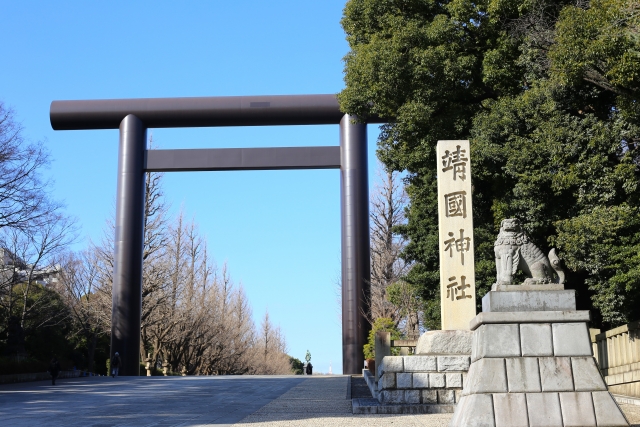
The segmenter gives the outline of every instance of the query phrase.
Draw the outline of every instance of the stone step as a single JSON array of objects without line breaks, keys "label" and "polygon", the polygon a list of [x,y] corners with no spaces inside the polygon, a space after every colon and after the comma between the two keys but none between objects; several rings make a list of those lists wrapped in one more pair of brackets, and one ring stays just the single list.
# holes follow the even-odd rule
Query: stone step
[{"label": "stone step", "polygon": [[428,414],[449,413],[453,413],[455,409],[455,405],[445,404],[405,404],[401,405],[387,404],[382,404],[375,399],[352,399],[352,414]]}]

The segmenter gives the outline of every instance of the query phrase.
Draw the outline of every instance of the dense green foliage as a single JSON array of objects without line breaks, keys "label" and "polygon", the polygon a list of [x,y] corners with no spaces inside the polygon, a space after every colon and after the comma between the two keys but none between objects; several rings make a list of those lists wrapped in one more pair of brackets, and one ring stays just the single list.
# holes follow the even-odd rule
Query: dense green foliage
[{"label": "dense green foliage", "polygon": [[[377,318],[373,323],[368,336],[368,342],[364,346],[364,355],[365,359],[375,358],[375,336],[377,331],[387,332],[391,332],[391,340],[395,340],[403,338],[402,334],[396,326],[394,321],[389,318]],[[392,348],[391,350],[393,355],[399,354],[399,348]]]},{"label": "dense green foliage", "polygon": [[349,0],[342,21],[352,51],[345,57],[345,88],[339,96],[343,111],[363,117],[375,115],[387,118],[390,123],[382,127],[378,155],[388,168],[408,171],[407,190],[409,197],[408,224],[397,229],[410,239],[404,258],[417,263],[406,279],[420,287],[425,302],[426,325],[433,327],[439,325],[439,292],[436,171],[435,144],[442,139],[471,139],[473,168],[474,237],[476,256],[476,285],[481,298],[495,280],[493,245],[502,218],[519,217],[533,240],[545,251],[556,245],[568,270],[566,286],[577,289],[579,308],[595,308],[595,323],[610,327],[637,319],[634,308],[640,299],[640,205],[638,184],[640,157],[640,5],[634,0],[595,0],[588,4],[572,1],[528,0],[433,1],[429,0]]},{"label": "dense green foliage", "polygon": [[302,361],[292,356],[289,356],[289,358],[292,369],[293,374],[298,375],[302,375],[304,374],[303,369],[304,365]]},{"label": "dense green foliage", "polygon": [[[48,371],[49,364],[46,362],[33,359],[15,360],[15,358],[0,357],[0,375],[11,375],[29,373],[39,373]],[[66,369],[63,365],[61,369]]]},{"label": "dense green foliage", "polygon": [[[30,310],[21,327],[19,322],[21,306],[13,306],[12,314],[9,318],[10,326],[18,329],[17,340],[8,340],[0,335],[0,355],[7,355],[6,359],[0,356],[0,374],[19,373],[44,372],[52,356],[56,356],[60,362],[62,369],[87,369],[89,362],[88,350],[89,344],[85,336],[78,334],[76,326],[68,314],[68,308],[57,292],[39,284],[32,284],[32,289],[27,297],[27,304],[35,309]],[[94,372],[105,375],[104,362],[108,356],[109,340],[108,336],[99,336],[93,357],[98,363]],[[14,289],[15,298],[22,297],[22,288],[27,285],[21,284]],[[15,352],[24,356],[15,359]]]},{"label": "dense green foliage", "polygon": [[[24,322],[20,323],[23,306],[16,304],[11,307],[11,312],[1,313],[0,319],[8,318],[9,328],[17,329],[16,338],[12,340],[0,335],[0,355],[7,355],[6,359],[0,356],[0,374],[41,372],[45,372],[51,357],[55,355],[59,359],[62,369],[87,369],[89,365],[88,344],[86,337],[78,333],[77,328],[69,314],[69,308],[56,290],[38,283],[32,283],[26,298],[26,306],[30,308],[24,318]],[[102,335],[97,338],[97,344],[93,357],[98,363],[94,373],[106,374],[106,369],[101,368],[108,356],[109,336]],[[14,300],[24,298],[26,283],[20,283],[12,289]],[[16,353],[22,356],[16,359]]]}]

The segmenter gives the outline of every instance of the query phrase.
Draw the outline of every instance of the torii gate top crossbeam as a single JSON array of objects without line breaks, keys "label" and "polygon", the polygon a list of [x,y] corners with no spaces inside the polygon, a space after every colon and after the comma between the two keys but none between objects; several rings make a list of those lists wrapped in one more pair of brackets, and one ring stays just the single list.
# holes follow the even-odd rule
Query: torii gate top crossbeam
[{"label": "torii gate top crossbeam", "polygon": [[[332,94],[312,95],[241,96],[225,97],[200,97],[128,99],[53,101],[50,108],[50,119],[53,130],[118,129],[124,117],[131,114],[139,118],[147,128],[246,126],[339,124],[344,115],[340,110],[337,98]],[[376,119],[369,119],[368,123],[381,123]]]}]

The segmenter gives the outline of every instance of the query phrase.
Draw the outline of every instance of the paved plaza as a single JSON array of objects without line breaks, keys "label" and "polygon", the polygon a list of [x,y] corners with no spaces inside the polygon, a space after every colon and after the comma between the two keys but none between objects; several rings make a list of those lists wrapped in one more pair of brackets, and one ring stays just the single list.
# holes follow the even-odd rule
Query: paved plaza
[{"label": "paved plaza", "polygon": [[[0,425],[4,427],[23,426],[71,426],[94,427],[129,426],[183,426],[187,427],[206,426],[276,427],[285,426],[408,426],[444,427],[448,425],[451,414],[408,415],[351,415],[351,401],[347,399],[347,376],[318,376],[314,377],[290,376],[222,376],[218,377],[158,377],[120,378],[100,377],[59,380],[56,386],[43,382],[0,385]],[[631,423],[640,426],[640,406],[621,405]]]}]

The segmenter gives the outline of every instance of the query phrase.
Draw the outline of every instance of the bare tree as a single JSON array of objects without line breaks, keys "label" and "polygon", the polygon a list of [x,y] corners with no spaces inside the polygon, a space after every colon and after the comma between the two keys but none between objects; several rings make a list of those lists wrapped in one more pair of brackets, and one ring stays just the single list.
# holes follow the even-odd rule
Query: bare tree
[{"label": "bare tree", "polygon": [[104,302],[96,292],[99,274],[98,265],[94,258],[95,253],[88,251],[77,254],[69,252],[62,255],[59,259],[59,267],[58,280],[55,287],[62,297],[69,311],[73,325],[72,336],[79,335],[84,337],[88,344],[87,352],[88,372],[94,372],[94,358],[98,337],[106,333],[106,329],[100,314],[104,307]]},{"label": "bare tree", "polygon": [[407,204],[407,197],[398,173],[390,171],[384,171],[380,164],[377,171],[381,183],[376,185],[372,194],[370,204],[371,274],[371,297],[370,301],[371,313],[371,322],[378,318],[390,318],[398,325],[403,317],[402,309],[390,301],[388,295],[388,287],[400,281],[410,268],[400,256],[406,244],[406,240],[395,232],[395,227],[405,223],[404,210]]},{"label": "bare tree", "polygon": [[9,227],[22,230],[35,227],[44,221],[47,214],[61,207],[49,198],[49,190],[50,182],[42,179],[40,171],[49,164],[48,153],[41,142],[33,143],[26,141],[22,133],[24,129],[15,120],[15,113],[0,101],[0,228]]},{"label": "bare tree", "polygon": [[260,333],[257,338],[253,350],[252,361],[250,371],[253,374],[271,375],[284,374],[290,374],[293,372],[289,356],[285,353],[287,352],[286,341],[279,326],[274,326],[270,320],[268,311],[267,310],[261,324]]},{"label": "bare tree", "polygon": [[[170,284],[167,280],[169,269],[166,263],[166,247],[170,237],[166,230],[168,226],[166,216],[169,207],[165,203],[161,184],[162,174],[156,173],[147,173],[146,182],[144,223],[145,227],[143,254],[142,310],[141,319],[141,346],[140,353],[143,360],[146,355],[145,350],[153,345],[147,331],[151,327],[159,322],[163,322],[163,318],[160,314],[161,309],[165,304],[169,296],[164,290]],[[105,330],[110,331],[111,319],[111,305],[114,264],[114,249],[115,227],[112,219],[107,224],[102,240],[99,244],[92,243],[89,250],[97,273],[96,299],[100,306],[99,318]],[[156,346],[154,353],[156,358],[159,351]]]},{"label": "bare tree", "polygon": [[[155,362],[162,352],[174,370],[185,360],[184,353],[188,351],[183,343],[191,341],[196,331],[200,315],[198,308],[195,304],[197,297],[193,288],[195,273],[188,269],[192,264],[194,269],[199,257],[199,251],[189,252],[189,229],[194,230],[195,224],[185,225],[183,212],[180,212],[174,225],[164,232],[166,236],[166,245],[161,257],[154,260],[146,261],[147,269],[153,269],[157,271],[163,271],[164,285],[158,287],[154,294],[155,302],[143,325],[143,347],[153,346],[152,358]],[[196,259],[189,261],[189,255],[193,255]]]},{"label": "bare tree", "polygon": [[75,240],[77,231],[74,221],[58,212],[54,211],[41,216],[28,227],[5,227],[0,230],[0,246],[4,255],[3,294],[2,302],[8,315],[6,320],[7,340],[15,346],[17,355],[23,352],[25,335],[36,329],[56,325],[67,317],[66,310],[61,310],[59,302],[44,286],[56,281],[60,268],[55,262],[60,254]]}]

